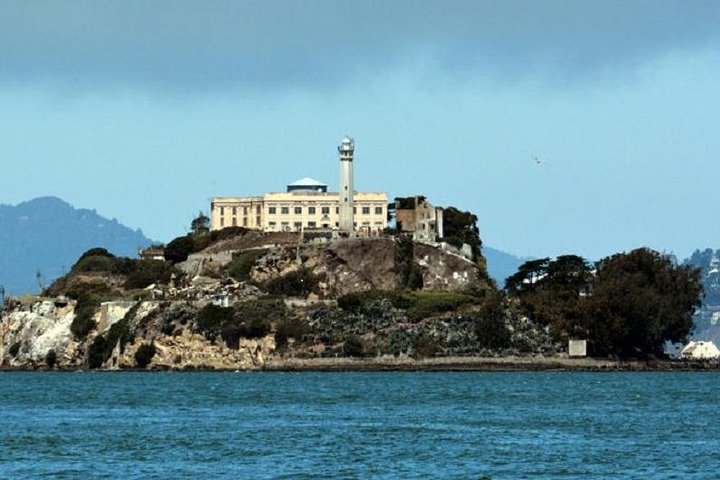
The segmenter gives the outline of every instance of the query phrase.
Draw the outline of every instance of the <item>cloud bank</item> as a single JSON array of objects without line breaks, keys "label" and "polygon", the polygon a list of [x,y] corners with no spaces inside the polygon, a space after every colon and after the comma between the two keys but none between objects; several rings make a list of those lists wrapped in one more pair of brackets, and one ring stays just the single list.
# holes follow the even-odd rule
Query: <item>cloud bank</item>
[{"label": "cloud bank", "polygon": [[173,89],[213,90],[247,86],[259,88],[331,88],[353,79],[359,74],[394,68],[411,58],[420,58],[428,68],[453,73],[519,77],[539,73],[567,76],[638,63],[670,51],[703,48],[720,44],[720,3],[714,0],[678,1],[674,0],[534,1],[385,1],[321,0],[302,2],[290,0],[264,1],[205,0],[127,1],[68,0],[64,1],[4,2],[0,19],[0,82],[62,82],[93,87],[114,84]]}]

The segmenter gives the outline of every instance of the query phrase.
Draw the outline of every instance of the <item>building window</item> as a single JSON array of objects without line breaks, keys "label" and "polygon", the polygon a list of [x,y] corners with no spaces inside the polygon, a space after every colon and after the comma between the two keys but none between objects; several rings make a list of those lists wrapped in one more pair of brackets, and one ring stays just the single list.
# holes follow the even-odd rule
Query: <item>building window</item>
[{"label": "building window", "polygon": [[276,214],[276,207],[269,207],[269,214]]},{"label": "building window", "polygon": [[383,213],[383,208],[381,207],[375,207],[375,214],[380,215]]},{"label": "building window", "polygon": [[302,207],[294,207],[294,213],[297,214],[302,214]]},{"label": "building window", "polygon": [[246,207],[243,207],[243,214],[246,215],[248,214],[248,207],[244,206]]},{"label": "building window", "polygon": [[246,227],[247,227],[248,220],[247,217],[243,217],[243,226]]},{"label": "building window", "polygon": [[329,228],[329,223],[323,223],[322,226],[322,228],[326,229]]},{"label": "building window", "polygon": [[289,229],[289,223],[287,222],[281,222],[281,227],[282,231],[288,231]]},{"label": "building window", "polygon": [[233,217],[232,220],[232,226],[237,226],[237,221],[236,217]]},{"label": "building window", "polygon": [[367,215],[371,214],[370,213],[370,207],[362,207],[362,214]]},{"label": "building window", "polygon": [[261,213],[261,207],[262,206],[258,205],[256,207],[256,215],[260,215]]},{"label": "building window", "polygon": [[316,228],[316,222],[312,221],[309,221],[308,224],[308,228]]},{"label": "building window", "polygon": [[237,214],[237,209],[236,207],[232,207],[232,214],[235,215]]},{"label": "building window", "polygon": [[302,222],[294,222],[294,228],[297,232],[298,231],[302,229]]},{"label": "building window", "polygon": [[316,207],[308,207],[308,214],[313,215],[317,214],[316,213]]},{"label": "building window", "polygon": [[224,227],[224,219],[222,216],[220,219],[220,226],[223,227]]},{"label": "building window", "polygon": [[324,215],[329,215],[330,211],[330,207],[321,207],[321,213]]},{"label": "building window", "polygon": [[353,214],[357,214],[357,208],[355,207],[353,207]]},{"label": "building window", "polygon": [[336,214],[339,214],[339,207],[336,207]]},{"label": "building window", "polygon": [[276,226],[276,222],[274,221],[270,221],[269,223],[269,227],[274,229]]},{"label": "building window", "polygon": [[260,216],[256,216],[256,223],[255,225],[259,227],[261,224],[261,218]]},{"label": "building window", "polygon": [[220,215],[223,216],[224,214],[224,207],[220,207]]},{"label": "building window", "polygon": [[335,227],[339,227],[339,223],[337,221],[335,224]]},{"label": "building window", "polygon": [[289,214],[289,207],[281,207],[281,214]]},{"label": "building window", "polygon": [[363,224],[361,225],[366,226],[370,226],[370,222],[369,221],[365,221],[361,223]]}]

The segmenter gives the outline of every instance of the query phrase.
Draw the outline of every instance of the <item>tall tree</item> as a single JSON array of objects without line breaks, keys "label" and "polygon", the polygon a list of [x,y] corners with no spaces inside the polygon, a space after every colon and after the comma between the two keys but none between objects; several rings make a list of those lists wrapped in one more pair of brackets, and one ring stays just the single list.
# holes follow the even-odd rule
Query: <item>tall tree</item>
[{"label": "tall tree", "polygon": [[201,210],[197,217],[192,220],[191,225],[191,235],[198,235],[208,233],[210,229],[210,219]]},{"label": "tall tree", "polygon": [[644,355],[649,354],[662,355],[664,343],[668,341],[678,342],[685,341],[693,326],[692,315],[699,305],[702,288],[698,269],[688,265],[677,265],[668,257],[647,248],[640,248],[627,253],[617,254],[602,260],[597,264],[597,275],[592,294],[585,299],[584,312],[587,330],[596,352],[624,356]]},{"label": "tall tree", "polygon": [[477,216],[467,211],[462,211],[452,206],[444,209],[443,214],[443,224],[444,236],[442,240],[459,248],[461,247],[463,243],[470,245],[475,261],[480,255],[482,243],[479,236],[479,230],[477,226]]}]

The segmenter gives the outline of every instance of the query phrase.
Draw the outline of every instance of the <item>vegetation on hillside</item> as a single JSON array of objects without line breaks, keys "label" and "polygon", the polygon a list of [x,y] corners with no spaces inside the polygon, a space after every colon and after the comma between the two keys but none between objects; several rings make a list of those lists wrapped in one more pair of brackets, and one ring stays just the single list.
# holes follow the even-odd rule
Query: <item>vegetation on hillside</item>
[{"label": "vegetation on hillside", "polygon": [[672,258],[646,248],[640,248],[627,253],[616,254],[598,261],[593,270],[586,260],[574,255],[561,256],[554,260],[546,258],[527,262],[520,267],[517,273],[507,279],[505,288],[509,295],[532,321],[549,328],[555,338],[562,341],[572,338],[585,338],[589,340],[592,353],[601,355],[632,356],[662,355],[665,342],[684,342],[693,328],[692,315],[699,305],[702,289],[698,269],[688,265],[677,265]]}]

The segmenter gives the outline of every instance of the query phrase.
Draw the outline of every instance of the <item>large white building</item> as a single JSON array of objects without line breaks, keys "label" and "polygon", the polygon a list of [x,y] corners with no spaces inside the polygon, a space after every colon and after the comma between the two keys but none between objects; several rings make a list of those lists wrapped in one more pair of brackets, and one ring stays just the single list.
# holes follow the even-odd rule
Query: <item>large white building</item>
[{"label": "large white building", "polygon": [[386,192],[354,192],[353,173],[354,141],[346,136],[338,148],[341,166],[339,192],[328,192],[326,184],[310,178],[304,178],[288,185],[285,192],[269,192],[260,196],[238,197],[216,197],[212,199],[211,210],[211,229],[216,230],[232,226],[236,226],[265,231],[335,230],[348,233],[352,231],[377,231],[387,227],[387,212],[388,198]]}]

